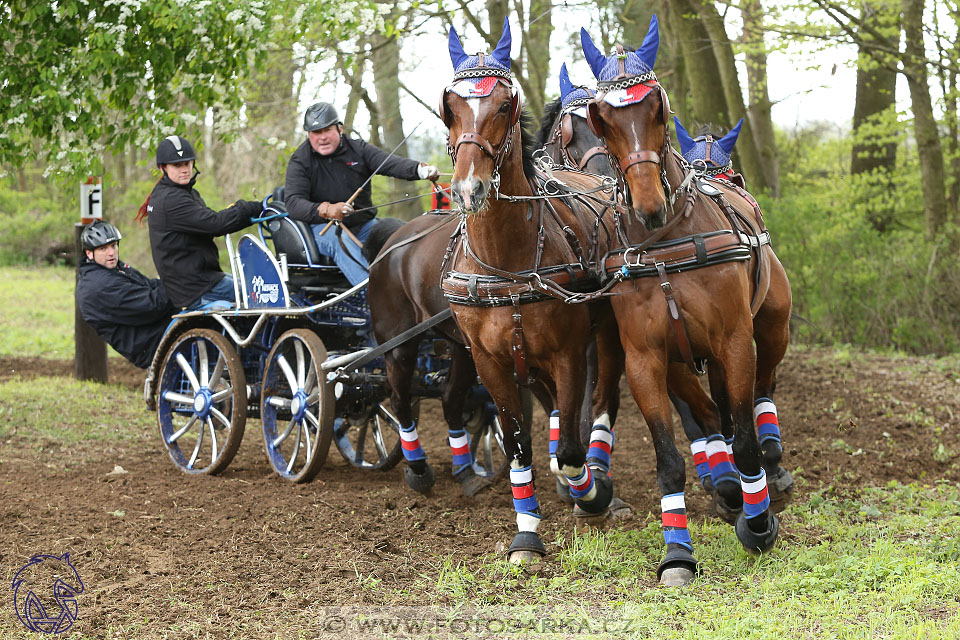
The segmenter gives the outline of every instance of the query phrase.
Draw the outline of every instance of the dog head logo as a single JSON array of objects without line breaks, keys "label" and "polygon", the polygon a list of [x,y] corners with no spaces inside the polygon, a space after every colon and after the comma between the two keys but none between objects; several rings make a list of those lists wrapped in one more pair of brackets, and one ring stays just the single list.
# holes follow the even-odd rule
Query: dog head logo
[{"label": "dog head logo", "polygon": [[50,634],[60,634],[70,629],[78,615],[77,596],[84,592],[84,586],[79,575],[69,559],[69,552],[61,556],[43,555],[35,555],[14,576],[11,588],[14,592],[14,601],[17,615],[22,624],[32,631]]}]

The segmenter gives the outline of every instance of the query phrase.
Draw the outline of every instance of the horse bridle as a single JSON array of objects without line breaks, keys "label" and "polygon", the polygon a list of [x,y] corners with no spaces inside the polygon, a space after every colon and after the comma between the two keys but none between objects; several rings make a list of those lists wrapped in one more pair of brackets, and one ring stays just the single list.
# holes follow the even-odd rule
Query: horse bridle
[{"label": "horse bridle", "polygon": [[579,108],[587,105],[593,99],[589,97],[574,99],[562,110],[557,121],[557,125],[552,134],[548,144],[557,144],[561,158],[567,166],[574,167],[581,171],[585,171],[588,164],[591,160],[600,155],[604,156],[608,153],[606,147],[600,146],[594,146],[588,149],[579,161],[574,158],[568,148],[573,138],[573,112]]},{"label": "horse bridle", "polygon": [[494,163],[492,182],[499,185],[499,169],[512,147],[513,138],[518,127],[522,106],[522,96],[514,84],[513,76],[510,72],[502,69],[484,66],[484,53],[478,53],[478,66],[456,73],[452,81],[442,92],[439,110],[441,118],[449,130],[450,123],[446,107],[446,95],[457,82],[464,79],[494,76],[498,82],[510,89],[512,98],[510,119],[506,132],[496,148],[478,132],[462,132],[455,144],[451,144],[449,136],[447,142],[447,152],[455,167],[459,148],[464,144],[473,144],[479,147]]}]

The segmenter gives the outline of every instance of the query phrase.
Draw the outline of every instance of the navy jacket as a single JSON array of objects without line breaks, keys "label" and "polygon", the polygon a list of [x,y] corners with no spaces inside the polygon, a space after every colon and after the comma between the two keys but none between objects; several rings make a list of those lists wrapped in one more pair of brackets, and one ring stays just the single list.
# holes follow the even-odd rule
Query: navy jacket
[{"label": "navy jacket", "polygon": [[197,175],[186,185],[178,185],[164,175],[151,192],[148,210],[149,233],[154,264],[173,304],[179,308],[188,306],[215,286],[224,276],[219,264],[219,255],[214,237],[240,230],[250,225],[250,219],[259,215],[262,210],[261,202],[238,201],[228,208],[218,212],[207,207],[200,195],[193,187]]},{"label": "navy jacket", "polygon": [[[395,155],[388,158],[388,153],[359,139],[342,135],[340,145],[331,155],[323,156],[315,152],[307,139],[298,147],[288,162],[285,184],[285,204],[291,218],[314,224],[328,222],[318,216],[316,210],[318,204],[322,202],[346,202],[360,186],[387,159],[378,174],[406,180],[417,180],[419,162]],[[343,223],[352,230],[358,228],[376,216],[376,209],[372,208],[345,216]],[[365,209],[372,206],[371,183],[367,184],[353,203],[354,209]]]},{"label": "navy jacket", "polygon": [[76,303],[85,321],[114,349],[138,367],[145,368],[149,366],[172,315],[175,311],[159,279],[149,279],[131,266],[121,263],[114,269],[108,269],[84,257],[84,262],[80,265],[76,287]]}]

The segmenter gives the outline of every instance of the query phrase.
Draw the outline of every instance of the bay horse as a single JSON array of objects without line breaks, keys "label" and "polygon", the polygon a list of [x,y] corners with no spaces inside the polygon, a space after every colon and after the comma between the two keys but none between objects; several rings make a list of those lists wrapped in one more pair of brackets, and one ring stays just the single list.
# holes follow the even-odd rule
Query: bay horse
[{"label": "bay horse", "polygon": [[[547,104],[540,124],[537,145],[556,164],[609,177],[613,181],[617,177],[602,140],[592,132],[587,122],[587,106],[596,94],[587,87],[573,85],[564,62],[561,67],[559,78],[560,97]],[[680,418],[682,428],[689,440],[697,474],[702,485],[714,498],[714,507],[721,518],[733,524],[741,507],[739,496],[733,495],[731,501],[716,492],[706,452],[707,437],[712,433],[703,428],[701,424],[715,424],[718,416],[728,452],[732,456],[733,431],[729,414],[723,417],[713,400],[704,395],[697,379],[683,363],[672,363],[668,369],[668,395]],[[775,408],[772,404],[772,390],[766,382],[758,379],[756,412],[765,469],[768,477],[772,509],[776,512],[781,511],[789,500],[793,485],[792,476],[779,465],[782,451]],[[764,300],[762,309],[782,309],[782,301],[776,297],[782,291],[789,293],[789,284],[781,265],[774,259],[771,263],[771,279],[781,283],[771,288],[772,295]],[[724,148],[735,143],[737,131],[718,139],[712,154],[720,158]],[[777,358],[776,350],[766,348],[762,334],[758,346],[771,358]],[[681,149],[685,148],[684,130],[677,120]],[[718,482],[737,482],[728,474],[719,478]],[[759,326],[757,332],[765,335],[765,327]],[[699,143],[690,138],[690,148]],[[764,312],[761,320],[771,315]]]},{"label": "bay horse", "polygon": [[[530,432],[521,421],[518,385],[534,379],[546,385],[555,401],[558,436],[555,466],[569,484],[578,506],[590,513],[602,513],[612,498],[612,481],[607,474],[612,436],[607,425],[595,425],[587,452],[577,431],[585,379],[584,362],[594,323],[610,325],[609,305],[575,304],[596,287],[595,264],[613,236],[609,210],[578,206],[572,194],[609,189],[609,185],[587,174],[562,172],[539,173],[524,151],[531,135],[521,126],[522,96],[510,70],[510,29],[506,18],[500,40],[492,54],[466,55],[454,28],[449,31],[449,51],[456,74],[441,96],[440,114],[449,131],[448,150],[454,164],[450,195],[462,215],[458,237],[452,239],[445,256],[443,290],[473,356],[477,372],[498,407],[507,455],[511,462],[510,477],[518,530],[507,552],[512,563],[540,558],[547,553],[537,532],[541,516],[534,485]],[[598,330],[596,336],[600,341],[610,331]]]},{"label": "bay horse", "polygon": [[779,533],[779,523],[771,509],[758,438],[753,421],[754,389],[757,376],[753,315],[770,288],[768,234],[758,230],[753,208],[736,194],[730,195],[699,181],[670,145],[667,119],[670,111],[667,96],[653,72],[659,41],[657,18],[653,15],[646,38],[636,52],[625,52],[621,46],[612,57],[599,52],[584,28],[580,38],[585,57],[598,81],[597,96],[588,104],[588,124],[616,160],[615,168],[621,192],[629,194],[629,213],[615,216],[621,246],[606,256],[603,267],[614,282],[612,302],[624,348],[628,385],[648,424],[656,452],[666,556],[657,571],[661,583],[671,585],[690,582],[698,570],[686,521],[684,464],[674,442],[667,392],[667,373],[670,362],[685,362],[692,371],[702,372],[704,361],[708,366],[712,390],[722,414],[730,413],[734,430],[733,450],[737,468],[731,462],[718,424],[703,425],[710,434],[705,448],[717,492],[735,504],[734,482],[718,484],[716,478],[726,476],[738,481],[743,509],[737,517],[735,531],[744,548],[755,553],[771,549]]}]

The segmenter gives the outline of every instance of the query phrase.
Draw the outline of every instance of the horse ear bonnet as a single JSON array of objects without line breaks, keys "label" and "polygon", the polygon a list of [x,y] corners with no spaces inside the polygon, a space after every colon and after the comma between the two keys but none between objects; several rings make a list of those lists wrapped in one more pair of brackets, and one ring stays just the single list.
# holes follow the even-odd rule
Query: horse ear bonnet
[{"label": "horse ear bonnet", "polygon": [[685,156],[693,149],[695,142],[684,127],[677,117],[675,115],[674,120],[675,128],[678,142],[680,145],[681,155]]},{"label": "horse ear bonnet", "polygon": [[721,139],[716,142],[726,153],[729,156],[732,152],[737,141],[741,128],[743,122],[743,118],[740,118],[736,125]]}]

